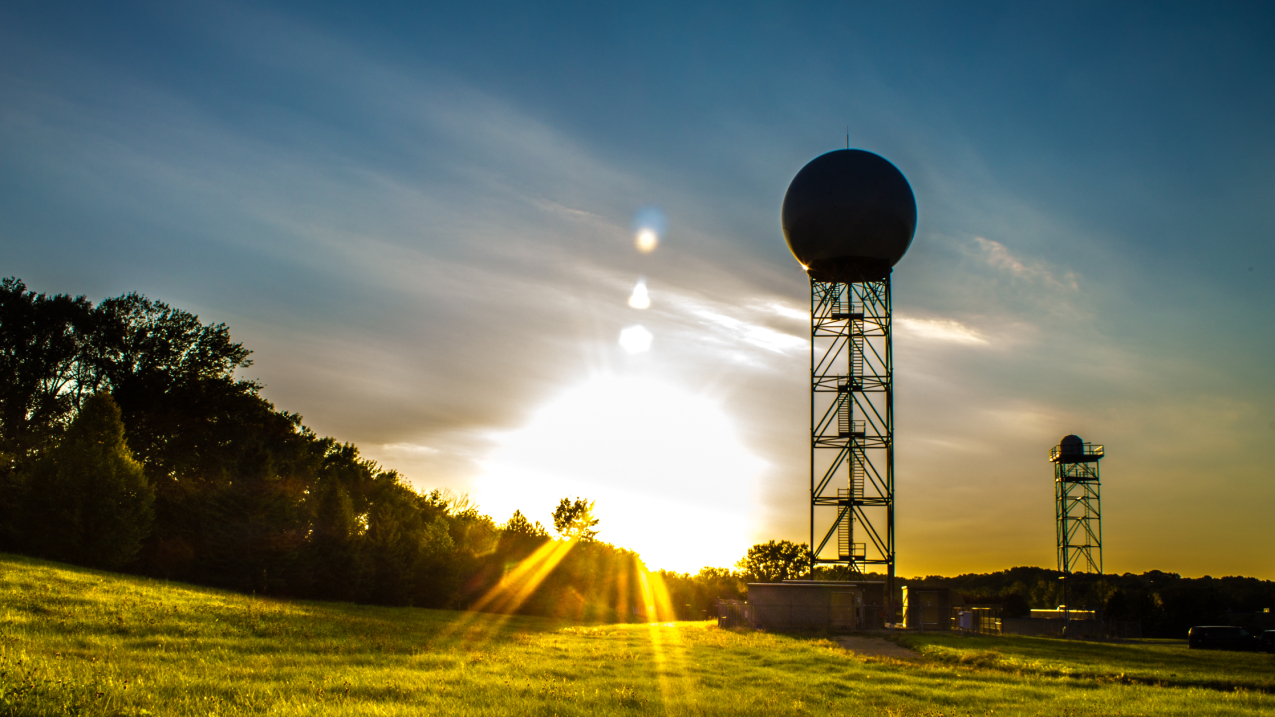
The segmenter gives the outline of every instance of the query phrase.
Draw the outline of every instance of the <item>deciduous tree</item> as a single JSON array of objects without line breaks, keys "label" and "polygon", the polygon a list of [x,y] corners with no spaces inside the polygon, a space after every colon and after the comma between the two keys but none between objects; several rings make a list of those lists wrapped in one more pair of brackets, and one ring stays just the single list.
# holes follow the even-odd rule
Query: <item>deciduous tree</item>
[{"label": "deciduous tree", "polygon": [[79,369],[93,310],[86,298],[63,295],[48,296],[29,291],[21,280],[12,277],[0,280],[0,439],[1,469],[18,467],[41,450],[50,446],[70,421],[78,404],[77,398]]},{"label": "deciduous tree", "polygon": [[809,574],[811,563],[811,552],[806,544],[796,544],[786,540],[776,541],[772,540],[766,543],[754,545],[737,565],[738,569],[750,579],[760,582],[778,582]]}]

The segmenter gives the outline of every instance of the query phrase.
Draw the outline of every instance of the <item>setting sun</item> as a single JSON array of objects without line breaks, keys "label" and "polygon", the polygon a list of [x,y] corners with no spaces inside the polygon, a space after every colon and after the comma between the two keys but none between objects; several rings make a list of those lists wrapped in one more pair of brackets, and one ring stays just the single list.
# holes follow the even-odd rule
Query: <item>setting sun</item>
[{"label": "setting sun", "polygon": [[728,416],[712,398],[654,379],[602,376],[567,391],[541,408],[524,428],[501,437],[500,445],[478,482],[476,499],[500,520],[517,510],[546,522],[552,502],[563,496],[582,496],[595,501],[601,539],[639,552],[649,567],[694,572],[705,565],[729,566],[741,557],[751,543],[750,527],[755,519],[758,481],[765,464],[742,444]]}]

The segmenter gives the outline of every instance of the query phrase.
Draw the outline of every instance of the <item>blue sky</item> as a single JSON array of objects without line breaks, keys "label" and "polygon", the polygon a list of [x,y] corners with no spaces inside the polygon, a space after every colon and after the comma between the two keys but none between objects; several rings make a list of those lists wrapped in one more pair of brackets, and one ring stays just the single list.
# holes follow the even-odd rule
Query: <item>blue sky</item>
[{"label": "blue sky", "polygon": [[[228,324],[251,349],[268,398],[426,487],[470,492],[503,521],[515,493],[524,512],[543,519],[565,490],[598,497],[604,537],[640,550],[658,568],[731,563],[754,540],[805,536],[806,283],[777,228],[786,183],[809,159],[847,143],[888,157],[911,181],[920,217],[913,247],[896,268],[900,572],[947,573],[1053,562],[1052,488],[1046,450],[1070,431],[1104,444],[1106,568],[1275,577],[1267,516],[1275,495],[1267,449],[1275,443],[1273,235],[1275,227],[1275,14],[1264,4],[962,4],[652,7],[266,3],[40,4],[0,9],[0,271],[37,289],[103,298],[135,290]],[[657,251],[634,250],[635,215],[654,206],[667,220]],[[653,335],[650,352],[628,354],[616,344],[621,330],[637,324]],[[571,415],[590,425],[628,426],[583,444]],[[632,309],[626,302],[639,278],[650,287],[650,309]],[[702,451],[680,437],[708,425]]]}]

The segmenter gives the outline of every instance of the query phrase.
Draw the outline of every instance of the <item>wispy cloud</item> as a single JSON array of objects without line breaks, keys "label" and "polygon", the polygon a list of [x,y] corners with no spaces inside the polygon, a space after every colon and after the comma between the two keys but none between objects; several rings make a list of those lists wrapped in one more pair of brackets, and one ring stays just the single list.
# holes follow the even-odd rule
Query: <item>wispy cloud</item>
[{"label": "wispy cloud", "polygon": [[755,346],[778,353],[783,353],[808,348],[808,340],[778,331],[765,326],[723,314],[707,308],[693,309],[694,315],[710,325],[724,329],[727,333]]},{"label": "wispy cloud", "polygon": [[958,321],[950,319],[925,319],[896,315],[894,320],[896,324],[903,332],[921,339],[972,345],[988,345],[989,341],[979,332]]},{"label": "wispy cloud", "polygon": [[406,443],[392,443],[388,444],[382,444],[381,449],[388,453],[426,455],[434,455],[440,453],[440,449],[425,445]]},{"label": "wispy cloud", "polygon": [[1057,271],[1040,262],[1028,262],[1014,255],[1002,243],[981,237],[973,238],[984,259],[989,265],[1022,279],[1045,283],[1056,287],[1079,291],[1078,277],[1073,270]]},{"label": "wispy cloud", "polygon": [[784,318],[802,322],[804,324],[808,324],[810,320],[810,314],[809,310],[803,309],[797,309],[782,303],[776,302],[768,302],[764,307],[776,315]]}]

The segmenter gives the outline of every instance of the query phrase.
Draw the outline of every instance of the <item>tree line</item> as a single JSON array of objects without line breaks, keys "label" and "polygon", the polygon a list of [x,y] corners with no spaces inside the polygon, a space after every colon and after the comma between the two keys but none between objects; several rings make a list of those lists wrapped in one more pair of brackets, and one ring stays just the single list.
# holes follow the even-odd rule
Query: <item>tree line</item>
[{"label": "tree line", "polygon": [[910,584],[952,588],[960,593],[968,603],[1002,606],[1002,614],[1012,617],[1028,616],[1031,609],[1053,609],[1064,604],[1073,609],[1097,611],[1104,619],[1138,621],[1146,637],[1185,638],[1189,627],[1210,624],[1256,626],[1263,622],[1263,610],[1275,611],[1275,581],[1240,576],[1187,578],[1175,573],[1154,570],[1139,574],[1100,574],[1074,573],[1065,576],[1061,571],[1036,567],[1016,567],[1008,570],[982,574],[967,574],[954,577],[932,576],[903,581]]}]

